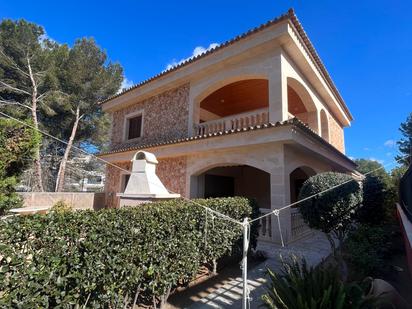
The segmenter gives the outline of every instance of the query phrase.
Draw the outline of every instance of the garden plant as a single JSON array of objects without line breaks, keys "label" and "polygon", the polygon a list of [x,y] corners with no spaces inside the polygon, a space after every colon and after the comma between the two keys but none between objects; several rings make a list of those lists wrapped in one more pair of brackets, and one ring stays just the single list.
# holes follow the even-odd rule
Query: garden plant
[{"label": "garden plant", "polygon": [[308,266],[305,260],[300,261],[296,259],[290,262],[285,262],[283,265],[282,273],[277,274],[268,269],[269,278],[268,291],[262,297],[264,307],[270,309],[344,309],[377,308],[378,299],[367,295],[366,289],[362,286],[355,283],[345,283],[341,281],[339,272],[337,268],[331,266],[325,267],[319,266],[315,268]]},{"label": "garden plant", "polygon": [[[178,286],[187,285],[194,277],[202,265],[211,265],[220,258],[237,251],[236,247],[242,236],[241,225],[207,214],[204,208],[191,202],[180,199],[143,205],[135,208],[106,209],[95,212],[87,210],[83,211],[60,211],[61,205],[48,214],[9,218],[0,222],[0,307],[31,308],[67,308],[77,305],[95,308],[130,308],[134,303],[147,304],[163,307],[170,293]],[[245,198],[221,198],[196,201],[201,204],[223,213],[237,220],[257,214],[256,204]],[[253,225],[251,235],[251,249],[256,246],[257,225]]]},{"label": "garden plant", "polygon": [[[350,175],[332,172],[326,172],[310,177],[303,185],[299,195],[299,199],[303,199],[315,195],[314,197],[303,201],[299,204],[301,213],[305,221],[310,227],[321,231],[325,233],[332,247],[332,251],[337,258],[341,260],[340,246],[343,242],[347,234],[350,230],[362,201],[362,191],[360,183],[354,180]],[[336,186],[333,190],[329,189]]]}]

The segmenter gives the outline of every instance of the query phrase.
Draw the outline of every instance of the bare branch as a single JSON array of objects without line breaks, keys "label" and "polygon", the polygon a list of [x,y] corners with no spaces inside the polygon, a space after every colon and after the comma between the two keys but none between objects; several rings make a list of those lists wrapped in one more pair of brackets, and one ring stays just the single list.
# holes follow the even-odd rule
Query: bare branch
[{"label": "bare branch", "polygon": [[21,93],[29,95],[31,95],[30,93],[22,89],[17,88],[12,86],[7,83],[4,83],[6,82],[0,80],[0,85],[4,85],[2,86],[14,92]]},{"label": "bare branch", "polygon": [[46,71],[40,71],[33,74],[36,76],[44,77],[43,76],[45,75]]},{"label": "bare branch", "polygon": [[60,94],[64,96],[68,96],[70,95],[62,91],[58,90],[49,90],[47,91],[46,91],[39,96],[37,97],[37,101],[40,102],[45,99],[48,95],[55,94]]},{"label": "bare branch", "polygon": [[0,49],[0,55],[1,55],[10,63],[12,67],[20,73],[27,77],[29,77],[29,74],[21,69],[13,59],[7,55]]},{"label": "bare branch", "polygon": [[13,100],[14,101],[10,100],[6,100],[0,99],[0,105],[16,105],[27,108],[27,109],[32,110],[32,108],[31,107],[26,105]]},{"label": "bare branch", "polygon": [[41,95],[37,97],[37,101],[39,102],[41,101],[51,93],[53,91],[47,91],[41,94]]}]

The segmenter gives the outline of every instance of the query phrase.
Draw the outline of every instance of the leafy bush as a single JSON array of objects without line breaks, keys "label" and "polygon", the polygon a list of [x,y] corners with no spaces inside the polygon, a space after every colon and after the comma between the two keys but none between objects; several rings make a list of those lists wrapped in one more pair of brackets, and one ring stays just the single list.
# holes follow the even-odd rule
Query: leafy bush
[{"label": "leafy bush", "polygon": [[39,134],[33,130],[24,126],[24,125],[12,120],[0,119],[0,216],[2,216],[8,209],[21,206],[22,200],[15,192],[15,187],[22,173],[29,165],[31,160],[29,160],[35,156],[34,152],[40,140]]},{"label": "leafy bush", "polygon": [[[335,253],[337,247],[332,236],[334,236],[342,243],[351,225],[359,207],[362,201],[362,191],[359,183],[353,179],[350,175],[332,172],[326,172],[311,177],[305,181],[300,191],[299,199],[303,199],[316,194],[316,196],[300,203],[300,211],[306,223],[312,228],[323,231],[327,236]],[[335,186],[336,188],[320,194],[317,194]]]},{"label": "leafy bush", "polygon": [[386,192],[385,185],[381,178],[376,176],[368,175],[363,181],[363,200],[362,207],[359,209],[357,217],[359,222],[365,224],[380,224],[384,221],[386,216],[385,207],[385,194]]},{"label": "leafy bush", "polygon": [[[131,306],[136,296],[139,303],[152,301],[164,303],[172,289],[179,285],[187,284],[195,275],[204,262],[208,263],[232,252],[234,245],[242,234],[240,225],[209,216],[206,224],[205,209],[190,202],[179,200],[146,204],[135,208],[105,209],[100,211],[52,212],[46,215],[40,215],[16,217],[0,223],[0,307],[51,308],[86,304],[98,308],[106,308],[109,304],[112,308],[123,307],[126,301]],[[244,198],[223,198],[196,201],[238,220],[246,216],[252,216],[254,204]],[[253,238],[256,233],[250,233]]]},{"label": "leafy bush", "polygon": [[348,260],[351,262],[355,269],[356,273],[362,276],[370,275],[374,275],[379,268],[384,265],[384,259],[390,248],[390,234],[385,228],[373,226],[362,225],[356,230],[350,232],[345,243],[345,247],[347,251]]},{"label": "leafy bush", "polygon": [[73,210],[72,206],[63,200],[60,200],[54,204],[51,209],[52,212],[64,213],[67,212],[73,211]]},{"label": "leafy bush", "polygon": [[261,297],[265,308],[275,309],[322,309],[365,308],[375,308],[376,300],[370,297],[365,296],[363,289],[357,284],[345,284],[340,280],[338,269],[330,267],[322,269],[321,267],[316,268],[308,267],[305,261],[299,262],[295,260],[289,263],[284,263],[282,274],[277,274],[268,269],[270,280],[267,293]]}]

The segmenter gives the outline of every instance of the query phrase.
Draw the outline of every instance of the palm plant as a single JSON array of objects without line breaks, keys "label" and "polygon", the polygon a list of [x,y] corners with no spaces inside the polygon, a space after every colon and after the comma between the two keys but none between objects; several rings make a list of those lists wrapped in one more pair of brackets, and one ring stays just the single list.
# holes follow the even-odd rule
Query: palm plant
[{"label": "palm plant", "polygon": [[349,308],[353,309],[376,308],[377,299],[365,295],[362,287],[354,283],[348,284],[341,281],[338,269],[333,267],[319,268],[308,267],[306,260],[299,261],[294,259],[290,262],[284,262],[282,271],[279,275],[268,268],[269,282],[267,293],[262,296],[263,304],[262,306],[269,309],[344,309]]}]

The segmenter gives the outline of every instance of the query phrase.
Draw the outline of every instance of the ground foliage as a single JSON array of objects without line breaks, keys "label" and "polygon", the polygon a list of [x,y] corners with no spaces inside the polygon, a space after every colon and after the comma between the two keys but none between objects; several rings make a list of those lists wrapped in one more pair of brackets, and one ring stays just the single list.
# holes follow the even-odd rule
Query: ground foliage
[{"label": "ground foliage", "polygon": [[[124,307],[124,303],[131,305],[137,295],[138,302],[165,301],[170,291],[177,286],[186,284],[192,280],[201,265],[208,263],[234,251],[237,243],[242,234],[241,226],[209,215],[206,221],[205,209],[190,202],[179,200],[142,205],[136,208],[106,209],[96,212],[86,210],[67,212],[53,211],[49,214],[13,218],[0,221],[0,307],[33,308],[65,308],[78,304],[93,308]],[[220,198],[197,201],[238,220],[256,213],[255,204],[244,198]],[[256,225],[251,233],[252,247],[256,246]]]},{"label": "ground foliage", "polygon": [[373,226],[364,224],[360,225],[357,229],[350,232],[344,246],[345,246],[346,256],[347,260],[352,264],[356,273],[359,277],[380,275],[376,272],[385,265],[385,260],[390,252],[391,244],[391,236],[393,233],[390,226],[381,227],[379,226]]},{"label": "ground foliage", "polygon": [[284,263],[282,273],[278,274],[268,269],[269,281],[267,293],[262,296],[263,303],[263,307],[271,309],[314,309],[375,308],[378,300],[366,295],[364,287],[355,283],[345,283],[341,281],[338,269],[331,266],[327,267],[309,267],[305,260],[300,261],[294,260],[289,262]]}]

